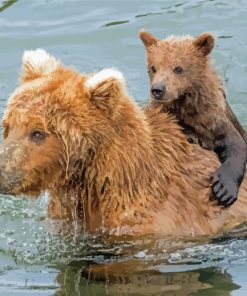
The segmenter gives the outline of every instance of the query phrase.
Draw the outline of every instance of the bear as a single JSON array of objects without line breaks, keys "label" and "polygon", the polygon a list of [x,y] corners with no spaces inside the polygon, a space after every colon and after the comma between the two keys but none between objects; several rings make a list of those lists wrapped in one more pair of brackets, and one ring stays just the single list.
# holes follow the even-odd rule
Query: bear
[{"label": "bear", "polygon": [[211,200],[217,199],[219,205],[223,207],[230,207],[237,199],[239,188],[242,182],[245,172],[247,156],[247,148],[246,143],[247,139],[246,132],[237,119],[226,100],[226,97],[222,81],[212,65],[209,53],[210,54],[214,46],[214,36],[209,33],[202,33],[197,37],[193,37],[188,35],[182,36],[170,36],[163,40],[158,39],[143,29],[140,33],[140,37],[145,46],[146,50],[147,62],[151,88],[151,96],[153,100],[153,104],[163,104],[163,111],[168,112],[174,115],[188,137],[189,141],[198,142],[203,147],[215,151],[219,157],[222,164],[217,170],[212,178],[212,193]]},{"label": "bear", "polygon": [[3,117],[3,142],[0,146],[0,193],[6,195],[38,197],[42,192],[47,192],[49,197],[48,216],[55,221],[64,221],[65,225],[79,225],[81,230],[91,234],[107,234],[115,236],[127,235],[132,236],[152,235],[181,236],[213,235],[239,225],[247,220],[247,179],[244,180],[240,189],[238,202],[224,210],[207,201],[211,193],[210,176],[220,164],[215,153],[190,143],[173,116],[161,111],[160,107],[141,107],[129,96],[124,76],[116,69],[106,69],[90,74],[82,74],[71,68],[67,68],[53,56],[41,49],[24,52],[20,84],[9,98]]}]

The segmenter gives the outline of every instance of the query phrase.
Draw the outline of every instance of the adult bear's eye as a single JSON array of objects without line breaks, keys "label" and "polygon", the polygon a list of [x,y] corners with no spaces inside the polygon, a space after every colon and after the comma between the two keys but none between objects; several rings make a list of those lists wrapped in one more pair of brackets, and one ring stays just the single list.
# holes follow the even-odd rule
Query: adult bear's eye
[{"label": "adult bear's eye", "polygon": [[46,138],[47,134],[43,131],[39,130],[34,130],[30,133],[30,137],[29,135],[31,141],[38,143],[42,141]]},{"label": "adult bear's eye", "polygon": [[156,73],[156,67],[154,66],[152,66],[151,69],[153,73]]},{"label": "adult bear's eye", "polygon": [[176,66],[173,71],[174,73],[178,74],[182,74],[183,72],[183,68],[180,66]]}]

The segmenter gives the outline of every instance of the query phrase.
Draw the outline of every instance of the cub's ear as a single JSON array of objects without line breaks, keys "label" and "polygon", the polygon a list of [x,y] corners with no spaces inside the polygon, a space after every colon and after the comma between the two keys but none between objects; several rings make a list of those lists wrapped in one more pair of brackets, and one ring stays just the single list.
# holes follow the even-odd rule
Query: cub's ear
[{"label": "cub's ear", "polygon": [[55,57],[52,56],[42,49],[37,49],[35,50],[25,51],[22,58],[22,65],[21,82],[26,82],[50,73],[54,71],[61,65],[60,61],[56,60]]},{"label": "cub's ear", "polygon": [[156,43],[160,40],[156,38],[148,32],[144,30],[142,30],[139,32],[139,36],[142,41],[147,48],[151,46],[156,44]]},{"label": "cub's ear", "polygon": [[212,50],[214,46],[214,41],[215,39],[213,35],[209,33],[203,33],[197,37],[196,38],[194,41],[194,43],[198,50],[200,50],[205,56],[209,54]]},{"label": "cub's ear", "polygon": [[89,91],[90,97],[94,104],[99,108],[109,113],[113,113],[117,106],[117,104],[123,97],[127,95],[127,90],[125,81],[122,73],[117,70],[113,69],[105,69],[87,78],[85,85],[86,89]]}]

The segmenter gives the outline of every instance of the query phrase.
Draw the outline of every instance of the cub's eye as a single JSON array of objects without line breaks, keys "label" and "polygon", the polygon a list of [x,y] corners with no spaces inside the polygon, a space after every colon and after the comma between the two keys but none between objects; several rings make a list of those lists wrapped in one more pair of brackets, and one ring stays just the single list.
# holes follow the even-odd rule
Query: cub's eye
[{"label": "cub's eye", "polygon": [[153,73],[156,73],[156,69],[154,65],[153,67],[152,65],[151,70]]},{"label": "cub's eye", "polygon": [[31,141],[38,143],[42,141],[46,138],[47,134],[43,131],[39,130],[33,130],[30,134],[29,136]]},{"label": "cub's eye", "polygon": [[176,66],[173,71],[174,73],[178,74],[182,74],[184,70],[183,69],[181,66]]}]

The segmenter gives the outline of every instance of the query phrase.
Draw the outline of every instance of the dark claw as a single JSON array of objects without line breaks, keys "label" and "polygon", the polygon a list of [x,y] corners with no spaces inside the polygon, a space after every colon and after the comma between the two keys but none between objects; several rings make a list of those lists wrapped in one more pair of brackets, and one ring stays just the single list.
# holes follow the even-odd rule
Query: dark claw
[{"label": "dark claw", "polygon": [[223,185],[220,190],[217,192],[216,196],[219,201],[222,201],[223,197],[227,195],[227,190]]},{"label": "dark claw", "polygon": [[228,196],[228,194],[225,198],[220,201],[220,205],[225,208],[229,201],[231,201],[233,197],[232,196]]},{"label": "dark claw", "polygon": [[217,184],[220,180],[220,179],[218,175],[215,175],[211,178],[213,186]]},{"label": "dark claw", "polygon": [[210,201],[217,201],[218,205],[224,208],[226,208],[232,205],[237,199],[238,190],[239,186],[235,181],[233,177],[229,174],[228,170],[223,167],[221,167],[215,174],[213,178],[212,189],[212,194],[210,197]]},{"label": "dark claw", "polygon": [[228,200],[228,202],[225,206],[225,208],[229,207],[234,203],[236,203],[234,202],[238,199],[237,198],[233,198],[232,195],[229,202]]},{"label": "dark claw", "polygon": [[223,188],[223,184],[220,182],[219,182],[215,185],[213,185],[213,191],[216,196],[217,194],[219,191],[219,190]]},{"label": "dark claw", "polygon": [[226,195],[222,196],[220,200],[222,205],[223,205],[229,201],[229,199],[233,198],[230,194],[230,196],[229,198],[229,194],[224,194]]}]

